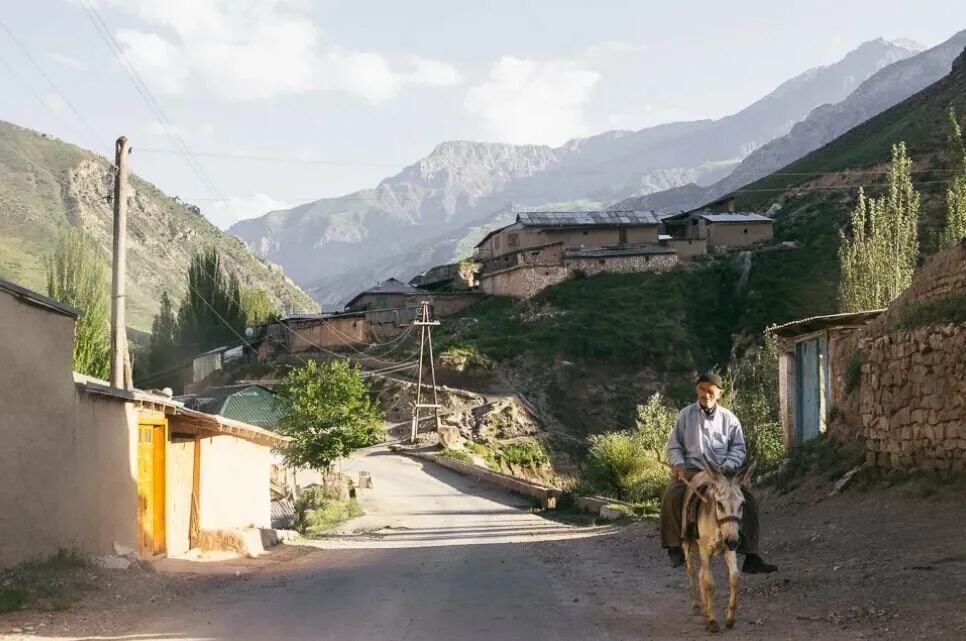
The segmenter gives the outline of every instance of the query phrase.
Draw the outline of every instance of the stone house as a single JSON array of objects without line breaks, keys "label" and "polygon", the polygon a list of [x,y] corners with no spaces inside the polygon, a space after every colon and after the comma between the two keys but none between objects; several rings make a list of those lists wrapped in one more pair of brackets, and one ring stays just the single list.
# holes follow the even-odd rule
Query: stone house
[{"label": "stone house", "polygon": [[577,247],[594,247],[633,244],[657,243],[660,223],[654,213],[639,211],[586,211],[582,212],[520,212],[514,223],[489,233],[475,247],[475,258],[479,261],[485,263],[504,254],[559,243],[568,248]]},{"label": "stone house", "polygon": [[452,263],[435,266],[409,280],[410,286],[426,291],[439,292],[463,292],[472,290],[477,286],[475,269],[472,262]]},{"label": "stone house", "polygon": [[666,244],[660,244],[658,219],[650,212],[605,212],[521,212],[514,223],[490,233],[477,245],[475,258],[482,263],[479,274],[480,288],[487,294],[529,298],[548,287],[568,279],[577,271],[585,273],[658,271],[677,263],[677,253]]},{"label": "stone house", "polygon": [[730,248],[747,247],[772,240],[774,236],[773,219],[756,213],[712,213],[701,211],[690,211],[666,217],[662,221],[665,233],[670,236],[672,242],[704,240],[709,248]]},{"label": "stone house", "polygon": [[4,408],[0,426],[0,536],[0,567],[45,557],[63,548],[76,548],[87,554],[112,554],[115,543],[132,549],[147,557],[185,553],[207,533],[270,525],[269,477],[273,447],[284,447],[287,440],[265,428],[193,410],[167,396],[110,387],[107,383],[72,372],[72,353],[77,312],[41,295],[5,281],[0,283],[0,403]]},{"label": "stone house", "polygon": [[365,312],[411,308],[419,308],[423,301],[429,302],[434,316],[443,317],[457,313],[479,301],[479,293],[472,291],[428,291],[417,288],[394,278],[390,278],[358,294],[346,304],[346,312]]},{"label": "stone house", "polygon": [[780,412],[784,435],[783,439],[786,450],[827,432],[831,413],[841,399],[836,397],[831,382],[834,376],[841,375],[848,363],[831,358],[836,352],[832,349],[837,343],[881,314],[882,310],[849,313],[812,317],[768,328],[783,341],[783,351],[779,360],[779,392]]}]

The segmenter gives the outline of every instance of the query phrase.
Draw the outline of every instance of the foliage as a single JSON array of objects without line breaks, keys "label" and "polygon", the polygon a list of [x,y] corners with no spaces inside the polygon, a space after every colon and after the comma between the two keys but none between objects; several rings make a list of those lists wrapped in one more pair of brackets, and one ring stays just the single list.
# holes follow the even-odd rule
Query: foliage
[{"label": "foliage", "polygon": [[842,277],[840,291],[840,303],[844,311],[860,311],[885,307],[910,285],[919,255],[918,231],[920,198],[911,181],[911,163],[903,143],[894,146],[892,164],[889,172],[887,193],[882,196],[867,198],[862,190],[852,216],[851,238],[844,238],[840,250]]},{"label": "foliage", "polygon": [[514,465],[522,467],[539,468],[548,465],[550,461],[549,457],[543,447],[538,442],[519,442],[507,444],[496,456],[497,460],[508,465]]},{"label": "foliage", "polygon": [[746,461],[756,461],[758,472],[776,467],[784,456],[783,429],[780,420],[778,384],[778,362],[781,351],[780,339],[771,332],[765,332],[762,344],[751,348],[739,355],[736,349],[725,377],[727,386],[721,403],[730,409],[741,422],[748,451]]},{"label": "foliage", "polygon": [[950,107],[949,116],[949,145],[948,149],[952,173],[950,177],[951,181],[946,193],[946,221],[940,240],[940,249],[947,249],[958,245],[961,240],[966,237],[966,145],[963,140],[961,130],[954,109]]},{"label": "foliage", "polygon": [[479,348],[475,345],[450,345],[441,352],[439,359],[441,363],[458,371],[463,371],[474,368],[487,370],[493,368],[494,364],[492,360],[480,352]]},{"label": "foliage", "polygon": [[325,489],[321,486],[309,486],[302,491],[296,503],[295,510],[295,528],[302,534],[309,537],[320,536],[335,526],[347,520],[363,515],[364,513],[356,499],[343,500],[325,497]]},{"label": "foliage", "polygon": [[196,254],[192,259],[188,272],[188,290],[181,304],[178,315],[179,342],[185,354],[198,354],[219,346],[238,342],[244,331],[247,323],[241,303],[241,292],[237,276],[225,272],[219,251],[212,247]]},{"label": "foliage", "polygon": [[943,323],[966,323],[966,293],[956,292],[940,298],[907,305],[901,309],[895,323],[895,328],[908,330],[925,325]]},{"label": "foliage", "polygon": [[585,480],[596,492],[624,500],[639,501],[657,499],[669,479],[669,471],[654,451],[647,448],[642,440],[629,431],[620,431],[591,436],[588,441],[590,445],[585,464]]},{"label": "foliage", "polygon": [[354,450],[379,442],[384,415],[371,398],[367,382],[361,377],[358,367],[345,360],[339,360],[322,364],[312,361],[288,374],[278,388],[276,398],[281,414],[277,430],[293,439],[283,451],[286,464],[295,467],[327,468],[334,460],[347,456]]},{"label": "foliage", "polygon": [[250,288],[242,288],[240,291],[240,303],[248,326],[255,326],[264,324],[281,318],[281,313],[272,299],[265,290]]},{"label": "foliage", "polygon": [[474,462],[471,456],[464,451],[450,448],[443,448],[438,455],[448,458],[471,464]]},{"label": "foliage", "polygon": [[666,447],[670,433],[675,427],[678,411],[668,405],[665,398],[659,393],[655,393],[642,405],[638,405],[636,412],[637,416],[634,434],[644,448],[655,455],[662,461],[666,459]]},{"label": "foliage", "polygon": [[157,388],[168,386],[178,389],[180,382],[179,364],[183,356],[178,341],[179,332],[177,321],[168,292],[164,291],[161,298],[161,307],[152,324],[152,330],[146,363],[147,369],[146,376],[139,378],[139,385]]},{"label": "foliage", "polygon": [[860,354],[857,352],[851,355],[846,367],[845,380],[845,390],[847,394],[851,394],[858,386],[861,380],[861,368],[862,366]]},{"label": "foliage", "polygon": [[69,306],[84,310],[76,324],[73,357],[73,369],[81,373],[103,379],[108,377],[110,369],[110,287],[107,272],[107,261],[96,244],[82,229],[72,228],[62,233],[52,255],[46,259],[48,296]]}]

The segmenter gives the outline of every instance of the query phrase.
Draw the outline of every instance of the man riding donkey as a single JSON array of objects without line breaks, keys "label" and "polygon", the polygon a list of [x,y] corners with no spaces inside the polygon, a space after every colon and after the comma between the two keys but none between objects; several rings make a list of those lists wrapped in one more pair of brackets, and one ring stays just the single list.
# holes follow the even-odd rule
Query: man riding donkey
[{"label": "man riding donkey", "polygon": [[[697,402],[686,407],[679,413],[675,427],[669,437],[667,448],[669,463],[673,470],[673,478],[665,490],[662,500],[661,517],[661,532],[662,546],[667,550],[672,567],[680,567],[686,562],[682,548],[682,514],[685,495],[688,490],[688,481],[705,468],[705,461],[729,475],[737,472],[744,462],[746,455],[746,447],[741,425],[733,413],[717,404],[724,390],[721,376],[710,373],[701,375],[697,382]],[[740,529],[741,533],[737,553],[746,555],[741,571],[750,574],[775,572],[777,566],[766,563],[758,553],[759,533],[759,518],[757,502],[747,488],[742,488],[744,498]]]}]

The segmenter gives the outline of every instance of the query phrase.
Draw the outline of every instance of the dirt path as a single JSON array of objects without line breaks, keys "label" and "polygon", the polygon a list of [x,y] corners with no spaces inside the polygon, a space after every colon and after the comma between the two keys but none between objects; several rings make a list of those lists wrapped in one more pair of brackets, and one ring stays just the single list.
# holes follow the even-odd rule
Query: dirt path
[{"label": "dirt path", "polygon": [[[574,529],[529,514],[520,500],[430,464],[376,451],[345,464],[345,472],[370,471],[376,487],[360,496],[368,514],[309,547],[283,548],[279,556],[224,565],[221,581],[173,598],[156,599],[118,618],[109,611],[89,613],[101,623],[88,638],[247,640],[502,640],[639,639],[670,640],[708,638],[700,619],[687,614],[683,573],[667,569],[652,522],[621,528]],[[737,628],[720,636],[734,640],[966,639],[966,549],[962,534],[964,509],[956,496],[925,501],[895,491],[845,495],[816,504],[766,500],[766,553],[783,567],[780,573],[744,581]],[[79,638],[54,622],[33,635],[13,638]],[[932,536],[923,539],[923,522],[935,525]],[[724,600],[724,582],[719,579],[719,602]]]}]

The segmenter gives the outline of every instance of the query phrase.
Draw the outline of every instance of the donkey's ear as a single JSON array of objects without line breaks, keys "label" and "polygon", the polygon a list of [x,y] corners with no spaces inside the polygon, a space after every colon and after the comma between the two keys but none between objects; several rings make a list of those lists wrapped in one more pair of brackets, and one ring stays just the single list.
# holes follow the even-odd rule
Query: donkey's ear
[{"label": "donkey's ear", "polygon": [[746,468],[744,471],[739,474],[738,479],[740,485],[744,487],[749,487],[751,483],[753,473],[755,468],[757,464],[757,461],[752,461]]}]

